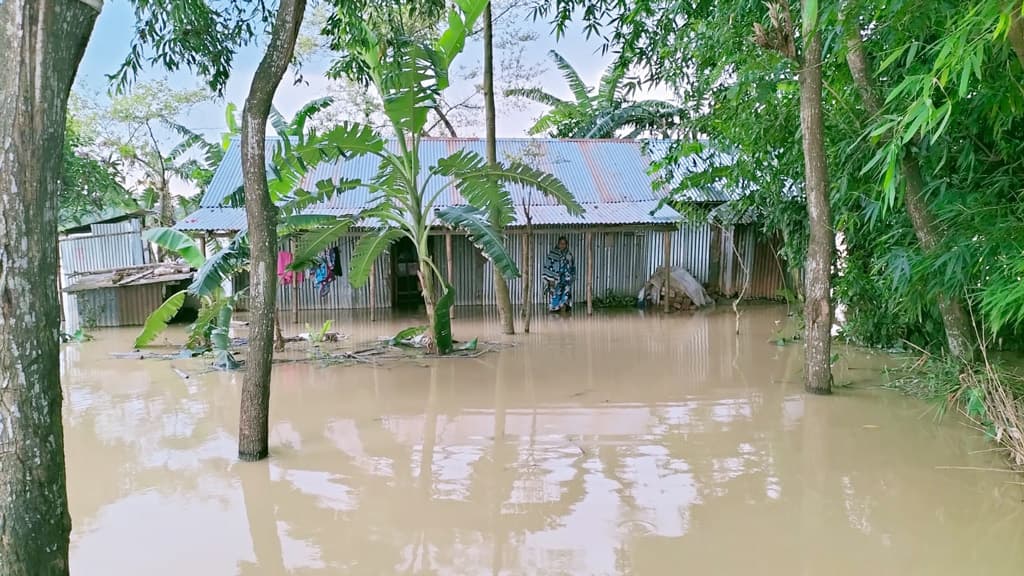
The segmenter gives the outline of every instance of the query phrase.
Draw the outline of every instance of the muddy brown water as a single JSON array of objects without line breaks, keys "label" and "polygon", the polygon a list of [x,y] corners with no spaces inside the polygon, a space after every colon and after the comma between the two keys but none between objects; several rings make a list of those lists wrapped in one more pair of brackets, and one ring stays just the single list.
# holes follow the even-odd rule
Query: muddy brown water
[{"label": "muddy brown water", "polygon": [[[953,417],[936,423],[926,405],[877,388],[887,356],[842,349],[835,377],[844,387],[834,397],[807,397],[800,391],[801,350],[769,342],[787,320],[779,307],[746,310],[737,337],[732,312],[671,317],[623,315],[540,319],[516,347],[474,359],[451,359],[383,368],[285,364],[274,369],[271,420],[272,458],[247,465],[235,460],[240,374],[200,373],[202,361],[135,361],[112,359],[108,353],[129,349],[134,330],[99,331],[95,342],[64,347],[63,363],[69,492],[73,525],[71,567],[76,576],[140,575],[519,574],[1008,575],[1024,570],[1024,492],[1017,476],[983,469],[1003,466],[984,438]],[[399,320],[364,323],[337,314],[334,325],[357,339],[391,334],[406,324]],[[459,317],[455,336],[495,338],[495,322]],[[195,374],[185,381],[170,367]]]}]

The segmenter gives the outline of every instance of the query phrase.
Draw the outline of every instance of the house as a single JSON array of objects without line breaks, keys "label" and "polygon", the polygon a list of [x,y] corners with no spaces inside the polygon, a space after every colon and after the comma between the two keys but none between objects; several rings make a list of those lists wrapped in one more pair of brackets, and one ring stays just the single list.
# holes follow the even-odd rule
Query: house
[{"label": "house", "polygon": [[142,325],[149,314],[159,306],[170,291],[176,291],[187,285],[193,275],[189,266],[154,263],[149,245],[142,237],[142,221],[148,213],[144,211],[107,210],[100,214],[71,223],[61,231],[59,242],[59,266],[58,287],[61,293],[64,331],[72,332],[80,328],[129,326]]},{"label": "house", "polygon": [[[733,256],[753,260],[757,249],[754,234],[736,235],[730,228],[728,257],[713,253],[714,246],[722,247],[720,234],[712,224],[683,224],[681,214],[663,203],[664,194],[656,189],[650,170],[652,159],[667,149],[668,143],[627,140],[567,140],[514,138],[497,140],[498,160],[517,159],[559,177],[586,211],[577,218],[538,192],[512,188],[516,217],[506,232],[507,248],[521,269],[524,232],[528,213],[534,234],[533,278],[539,279],[545,254],[561,235],[567,237],[577,263],[576,301],[581,304],[587,295],[635,294],[652,273],[668,259],[675,266],[684,266],[703,284],[719,285],[723,272],[719,260],[730,262],[728,284],[733,285]],[[378,260],[369,284],[356,290],[343,280],[333,283],[323,296],[308,279],[297,287],[280,285],[277,305],[282,309],[303,310],[387,307],[414,304],[420,298],[415,278],[415,255],[411,243],[398,243]],[[438,228],[431,247],[432,257],[454,286],[456,305],[486,305],[495,303],[491,266],[463,234]],[[204,237],[229,237],[246,227],[245,209],[226,207],[224,201],[242,185],[240,142],[233,141],[196,211],[180,221],[175,228]],[[372,155],[319,164],[304,177],[303,188],[312,190],[314,183],[328,178],[371,179],[376,172],[379,160]],[[464,148],[485,155],[483,139],[424,138],[420,150],[425,176],[436,161]],[[308,208],[305,213],[342,216],[354,214],[372,200],[369,190],[359,188]],[[456,190],[438,177],[431,184],[440,194],[438,207],[463,203]],[[703,191],[694,201],[718,205],[734,198],[725,190],[715,188]],[[343,262],[350,258],[358,236],[357,230],[338,243]],[[523,282],[518,278],[509,282],[513,303],[523,302]],[[533,302],[543,301],[541,283],[535,280]],[[732,251],[736,239],[746,252]]]}]

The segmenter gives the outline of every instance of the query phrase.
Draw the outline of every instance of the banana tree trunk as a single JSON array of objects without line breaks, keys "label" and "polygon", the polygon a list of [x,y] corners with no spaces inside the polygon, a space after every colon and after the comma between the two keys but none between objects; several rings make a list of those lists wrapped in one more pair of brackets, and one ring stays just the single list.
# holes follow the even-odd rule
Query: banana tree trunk
[{"label": "banana tree trunk", "polygon": [[250,245],[250,325],[248,365],[243,382],[240,410],[239,458],[246,461],[261,460],[269,455],[268,428],[271,368],[273,357],[276,293],[277,213],[269,195],[266,167],[266,128],[273,97],[292,57],[306,4],[305,0],[280,0],[269,44],[255,73],[243,111],[242,140],[243,177]]},{"label": "banana tree trunk", "polygon": [[57,287],[57,200],[60,187],[67,98],[103,1],[61,0],[48,1],[8,0],[0,2],[0,529],[0,576],[68,575],[68,550],[71,525],[67,503],[59,360],[59,311]]},{"label": "banana tree trunk", "polygon": [[806,43],[800,74],[801,129],[805,168],[805,184],[810,235],[805,268],[806,275],[804,312],[806,329],[805,346],[805,390],[817,394],[831,394],[831,331],[833,316],[831,297],[831,272],[834,244],[829,202],[829,183],[825,150],[822,102],[822,41],[820,31],[815,31]]},{"label": "banana tree trunk", "polygon": [[428,352],[435,355],[438,351],[438,335],[436,315],[436,298],[434,292],[434,286],[433,277],[430,271],[429,264],[425,259],[421,258],[418,263],[419,267],[418,275],[422,292],[428,320]]}]

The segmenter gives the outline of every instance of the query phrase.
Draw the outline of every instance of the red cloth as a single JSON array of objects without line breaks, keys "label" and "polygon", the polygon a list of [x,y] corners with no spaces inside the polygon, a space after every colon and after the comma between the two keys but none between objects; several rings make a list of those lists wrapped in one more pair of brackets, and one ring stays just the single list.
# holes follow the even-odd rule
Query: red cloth
[{"label": "red cloth", "polygon": [[288,285],[293,283],[298,284],[305,280],[304,272],[300,271],[294,272],[287,269],[289,265],[293,262],[293,256],[292,252],[282,251],[278,253],[277,273],[283,284]]}]

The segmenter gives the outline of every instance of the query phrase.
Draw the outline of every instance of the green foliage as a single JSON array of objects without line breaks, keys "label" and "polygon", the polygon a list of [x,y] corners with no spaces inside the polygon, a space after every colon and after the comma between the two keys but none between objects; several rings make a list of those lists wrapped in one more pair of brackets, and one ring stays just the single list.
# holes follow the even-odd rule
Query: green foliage
[{"label": "green foliage", "polygon": [[206,259],[191,237],[181,232],[171,228],[155,228],[144,231],[143,235],[144,239],[165,249],[178,254],[192,267],[199,268],[203,266]]},{"label": "green foliage", "polygon": [[624,129],[631,129],[630,138],[646,132],[654,132],[664,134],[678,126],[678,120],[681,110],[674,104],[656,100],[630,101],[625,94],[630,90],[622,84],[625,76],[623,66],[614,66],[601,77],[599,89],[594,90],[586,86],[577,70],[556,51],[550,51],[550,56],[573,93],[574,101],[565,101],[539,88],[533,87],[509,89],[505,92],[506,96],[524,98],[552,108],[529,129],[531,134],[549,133],[556,138],[612,138]]},{"label": "green foliage", "polygon": [[134,343],[134,348],[141,348],[147,346],[152,343],[161,332],[166,329],[167,325],[177,314],[184,304],[187,292],[183,290],[176,293],[170,297],[147,318],[142,331],[136,339]]},{"label": "green foliage", "polygon": [[443,222],[453,227],[465,230],[473,243],[481,252],[496,268],[505,278],[516,278],[520,275],[516,264],[506,252],[500,234],[489,224],[485,211],[472,206],[450,206],[439,210],[436,215]]},{"label": "green foliage", "polygon": [[636,308],[637,304],[637,298],[636,294],[616,293],[610,289],[603,295],[593,297],[593,307],[597,309],[625,309]]},{"label": "green foliage", "polygon": [[63,164],[62,185],[59,190],[58,199],[59,217],[61,228],[71,227],[91,216],[100,215],[111,209],[132,210],[137,207],[130,194],[119,182],[119,174],[116,165],[102,160],[95,155],[92,150],[96,145],[95,135],[89,134],[88,128],[83,128],[72,113],[68,113],[63,152]]}]

